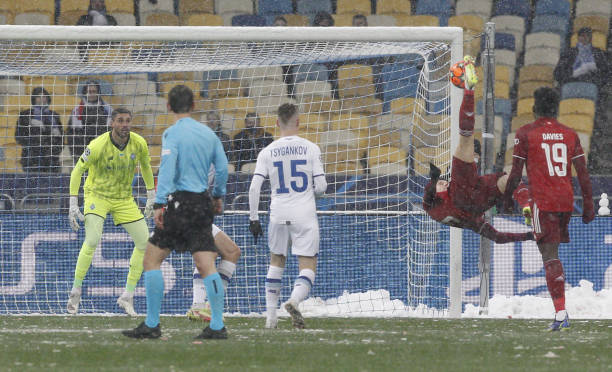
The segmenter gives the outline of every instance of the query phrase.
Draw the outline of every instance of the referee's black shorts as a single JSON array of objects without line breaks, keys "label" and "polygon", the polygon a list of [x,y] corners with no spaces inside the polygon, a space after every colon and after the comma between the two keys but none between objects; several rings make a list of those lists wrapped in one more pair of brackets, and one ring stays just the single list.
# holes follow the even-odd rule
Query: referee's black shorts
[{"label": "referee's black shorts", "polygon": [[178,191],[168,196],[168,203],[163,216],[164,229],[160,229],[157,225],[148,241],[161,248],[173,250],[179,252],[191,252],[192,254],[199,251],[217,251],[212,233],[212,225],[214,217],[214,207],[211,198],[207,192],[197,193],[185,191]]}]

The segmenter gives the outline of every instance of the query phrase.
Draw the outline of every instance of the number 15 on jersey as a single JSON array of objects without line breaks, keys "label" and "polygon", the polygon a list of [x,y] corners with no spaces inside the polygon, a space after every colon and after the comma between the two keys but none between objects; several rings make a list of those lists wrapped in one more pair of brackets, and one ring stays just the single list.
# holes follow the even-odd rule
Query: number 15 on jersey
[{"label": "number 15 on jersey", "polygon": [[278,172],[279,187],[275,190],[277,194],[285,194],[291,192],[287,186],[287,181],[290,181],[289,184],[292,190],[299,193],[306,191],[308,187],[308,177],[306,173],[298,170],[298,165],[307,165],[307,160],[303,159],[294,159],[289,161],[290,165],[290,175],[286,178],[284,172],[283,161],[279,161],[273,162],[273,166],[277,168]]}]

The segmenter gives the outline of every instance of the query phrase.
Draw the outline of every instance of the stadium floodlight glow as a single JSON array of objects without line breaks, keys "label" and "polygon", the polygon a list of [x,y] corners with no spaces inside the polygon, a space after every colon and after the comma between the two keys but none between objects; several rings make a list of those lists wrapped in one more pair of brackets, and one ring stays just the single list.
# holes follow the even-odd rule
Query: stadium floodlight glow
[{"label": "stadium floodlight glow", "polygon": [[[30,108],[30,91],[40,85],[52,94],[51,109],[58,112],[66,129],[74,108],[80,106],[84,81],[97,80],[104,100],[114,107],[123,106],[133,111],[133,130],[147,138],[154,165],[158,165],[162,131],[173,122],[165,107],[165,95],[174,84],[186,84],[196,92],[196,118],[205,121],[207,112],[219,113],[219,125],[231,136],[244,128],[244,114],[256,111],[263,129],[276,136],[275,111],[282,102],[293,102],[300,106],[301,135],[320,145],[330,186],[327,195],[318,201],[321,231],[321,252],[318,273],[312,296],[319,298],[305,303],[305,314],[366,316],[380,314],[403,314],[418,310],[455,317],[461,315],[462,250],[461,231],[435,223],[421,211],[421,197],[430,161],[446,170],[458,140],[458,114],[462,91],[449,88],[448,71],[451,64],[463,58],[463,31],[456,27],[314,27],[148,27],[0,26],[0,72],[5,78],[1,83],[0,138],[14,138],[14,127],[20,112]],[[15,199],[9,221],[1,226],[26,226],[24,231],[3,238],[4,263],[1,267],[4,288],[19,286],[22,271],[36,282],[26,294],[0,290],[0,313],[63,312],[75,257],[61,253],[36,258],[37,266],[25,268],[18,251],[29,234],[57,232],[63,239],[44,241],[45,247],[59,252],[78,251],[78,238],[67,242],[68,223],[60,201],[68,194],[64,179],[74,160],[66,146],[60,155],[63,172],[52,176],[24,172],[19,163],[20,145],[4,140],[4,154],[15,155],[0,163],[1,172],[13,174],[7,197]],[[249,164],[230,177],[232,196],[217,223],[242,249],[243,255],[229,290],[227,312],[263,312],[267,247],[262,242],[255,247],[247,228]],[[83,294],[81,310],[93,313],[118,311],[111,296],[120,293],[130,242],[113,232],[111,225],[96,255],[87,281],[93,283]],[[173,255],[165,269],[172,281],[163,312],[183,313],[189,300],[192,264],[190,256]],[[229,154],[235,161],[236,152],[230,149]]]}]

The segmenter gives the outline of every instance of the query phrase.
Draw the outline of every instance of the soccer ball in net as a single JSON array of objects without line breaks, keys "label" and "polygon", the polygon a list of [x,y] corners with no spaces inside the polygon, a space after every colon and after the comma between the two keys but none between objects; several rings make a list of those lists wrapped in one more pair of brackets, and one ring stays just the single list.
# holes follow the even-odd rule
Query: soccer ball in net
[{"label": "soccer ball in net", "polygon": [[464,61],[460,61],[452,65],[450,69],[450,77],[449,77],[452,84],[459,88],[465,88],[465,74]]}]

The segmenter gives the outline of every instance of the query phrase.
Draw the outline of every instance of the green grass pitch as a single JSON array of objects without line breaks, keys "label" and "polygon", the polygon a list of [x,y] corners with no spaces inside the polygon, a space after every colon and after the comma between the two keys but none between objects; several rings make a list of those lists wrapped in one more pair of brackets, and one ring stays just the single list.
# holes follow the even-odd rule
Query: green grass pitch
[{"label": "green grass pitch", "polygon": [[121,335],[120,330],[135,327],[143,319],[120,316],[0,316],[0,371],[286,371],[552,371],[612,371],[612,320],[573,320],[569,331],[554,333],[545,332],[549,320],[433,319],[309,318],[306,330],[293,330],[289,320],[281,319],[278,330],[264,330],[262,318],[226,317],[229,340],[194,341],[193,337],[199,333],[201,326],[182,317],[162,317],[162,340],[132,340]]}]

